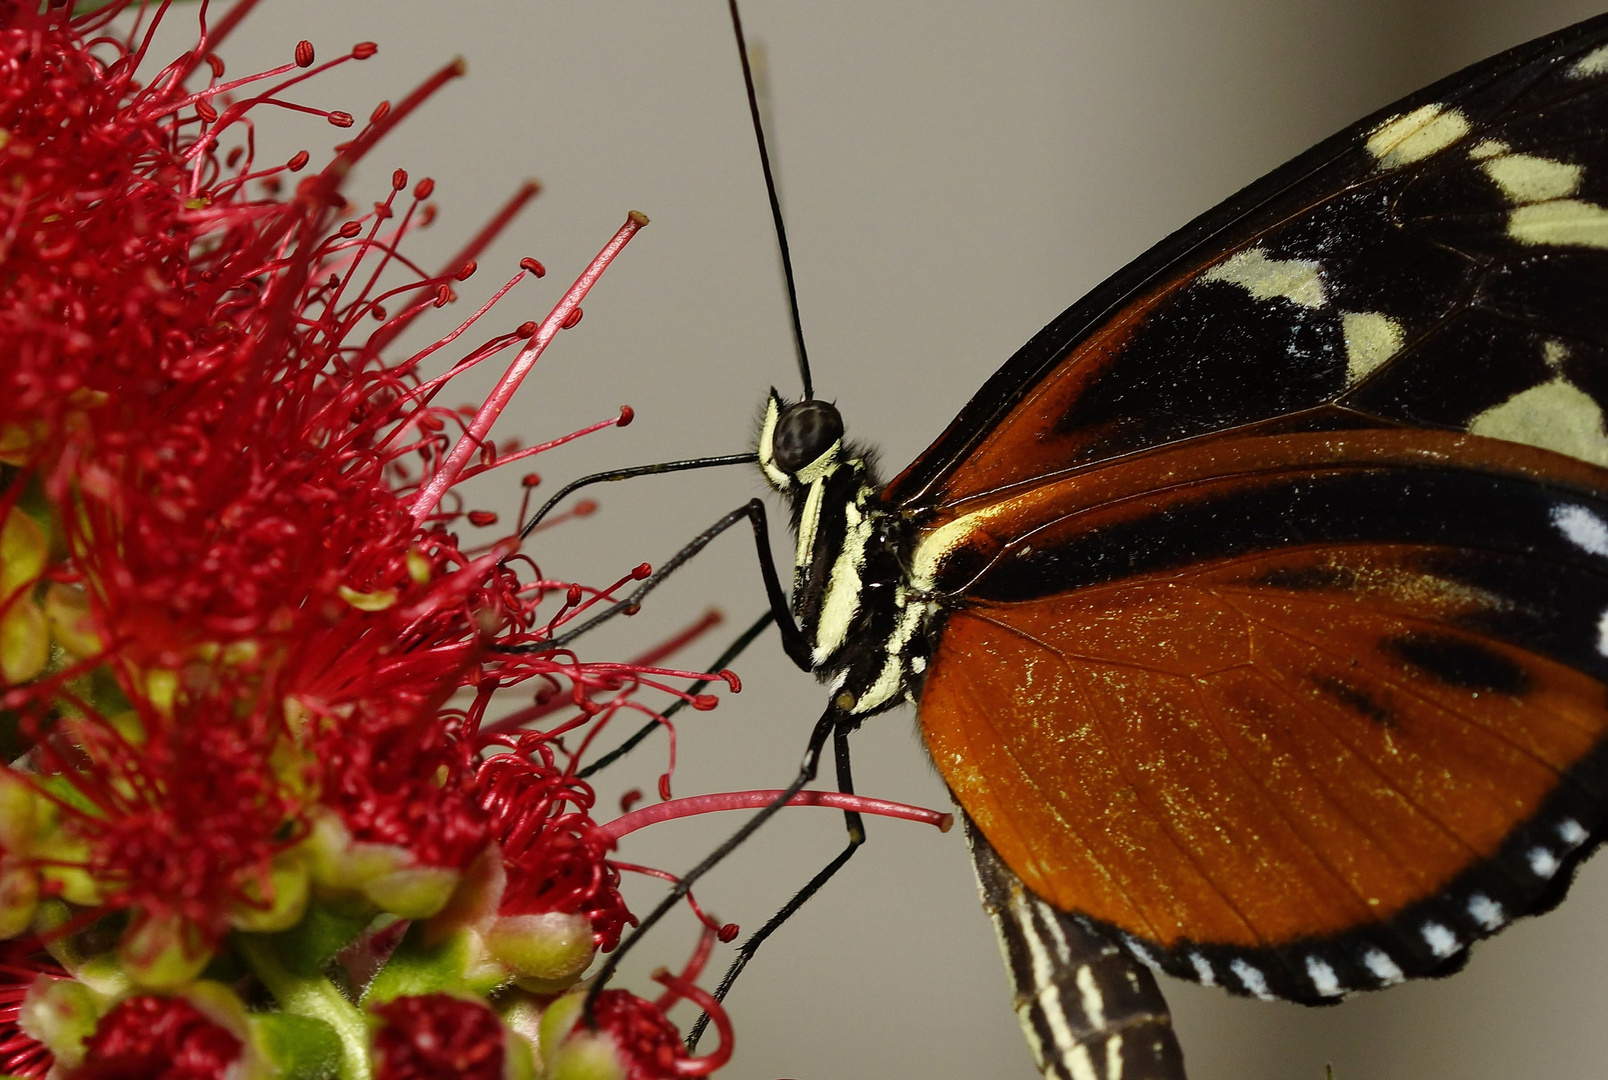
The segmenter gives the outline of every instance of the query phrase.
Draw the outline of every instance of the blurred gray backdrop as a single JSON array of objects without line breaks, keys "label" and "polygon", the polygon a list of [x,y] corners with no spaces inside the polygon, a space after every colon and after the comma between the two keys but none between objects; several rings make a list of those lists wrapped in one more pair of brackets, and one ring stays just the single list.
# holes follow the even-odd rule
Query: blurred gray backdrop
[{"label": "blurred gray backdrop", "polygon": [[[996,366],[1072,300],[1189,218],[1336,128],[1463,64],[1595,12],[1591,0],[1294,3],[1289,0],[945,0],[746,0],[748,32],[766,51],[775,150],[819,394],[837,400],[854,435],[879,444],[890,474],[920,452]],[[317,81],[297,99],[362,115],[458,54],[470,70],[378,149],[347,189],[360,204],[382,197],[393,166],[437,178],[441,218],[410,249],[426,267],[442,262],[524,176],[540,177],[546,191],[483,260],[458,316],[533,255],[552,273],[520,287],[491,320],[499,330],[541,315],[632,208],[654,219],[586,303],[586,320],[550,349],[497,433],[553,436],[633,404],[639,420],[541,458],[545,490],[600,467],[746,449],[766,387],[797,393],[769,217],[721,0],[267,0],[223,50],[232,77],[283,62],[305,37],[328,59],[357,40],[378,40],[379,56]],[[730,1077],[1034,1077],[959,835],[877,820],[864,851],[761,955],[730,1000],[739,1035]],[[1601,1077],[1608,1054],[1608,934],[1597,917],[1608,894],[1608,863],[1598,860],[1561,910],[1479,947],[1462,976],[1370,995],[1324,1011],[1250,1001],[1171,981],[1165,985],[1195,1080],[1319,1080],[1330,1061],[1339,1079]],[[746,688],[711,713],[682,716],[677,794],[785,783],[824,694],[782,659],[773,631],[737,664]],[[622,484],[599,493],[599,513],[544,535],[535,551],[549,575],[603,584],[641,560],[659,562],[714,516],[763,491],[756,473],[732,469]],[[842,843],[837,814],[795,809],[704,883],[698,895],[714,913],[752,929]],[[623,656],[718,606],[733,633],[764,607],[749,540],[733,535],[590,652]],[[905,711],[875,719],[856,741],[857,784],[863,793],[945,806]],[[721,818],[652,828],[625,841],[621,857],[681,871],[738,821]],[[328,149],[341,133],[288,113],[258,121],[265,157]],[[646,994],[654,965],[679,966],[695,936],[689,918],[660,929],[627,964],[626,983]],[[604,786],[607,801],[631,785],[652,791],[666,745],[655,737]],[[517,475],[477,487],[475,502],[512,513]],[[685,656],[690,667],[708,662],[723,644],[712,637]],[[644,884],[631,892],[640,911],[659,893]],[[195,8],[178,7],[169,29],[185,27]]]}]

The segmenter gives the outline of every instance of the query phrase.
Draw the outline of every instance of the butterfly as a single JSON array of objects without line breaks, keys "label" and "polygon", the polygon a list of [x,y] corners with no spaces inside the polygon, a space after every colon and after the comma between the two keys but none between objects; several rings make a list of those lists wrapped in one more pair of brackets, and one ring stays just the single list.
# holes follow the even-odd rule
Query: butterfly
[{"label": "butterfly", "polygon": [[1608,401],[1608,171],[1608,20],[1598,18],[1482,62],[1357,123],[1176,232],[1052,322],[989,380],[932,447],[884,485],[830,403],[770,396],[757,448],[767,480],[788,499],[797,543],[791,606],[809,667],[828,680],[832,723],[842,730],[903,703],[915,702],[929,753],[967,817],[978,874],[1013,976],[1022,1024],[1047,1076],[1182,1076],[1181,1060],[1148,966],[1243,994],[1315,1004],[1457,968],[1473,942],[1556,903],[1608,820],[1608,437],[1602,408]]}]

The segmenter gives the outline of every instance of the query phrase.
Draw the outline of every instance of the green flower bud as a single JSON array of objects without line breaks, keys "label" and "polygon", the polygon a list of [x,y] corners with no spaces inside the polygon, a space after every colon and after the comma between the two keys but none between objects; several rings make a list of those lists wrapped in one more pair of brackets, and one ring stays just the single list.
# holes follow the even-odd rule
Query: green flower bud
[{"label": "green flower bud", "polygon": [[95,995],[84,985],[72,979],[40,975],[28,990],[18,1014],[18,1025],[25,1034],[45,1045],[55,1057],[59,1066],[73,1068],[81,1062],[84,1054],[84,1040],[94,1032],[99,1016]]},{"label": "green flower bud", "polygon": [[135,917],[120,943],[118,953],[124,969],[137,984],[151,990],[174,990],[194,980],[206,966],[213,954],[195,924],[176,914],[155,915],[142,913]]},{"label": "green flower bud", "polygon": [[586,995],[584,991],[577,991],[558,1000],[548,1007],[541,1020],[539,1055],[541,1080],[625,1080],[627,1072],[613,1041],[608,1035],[589,1030],[579,1023]]}]

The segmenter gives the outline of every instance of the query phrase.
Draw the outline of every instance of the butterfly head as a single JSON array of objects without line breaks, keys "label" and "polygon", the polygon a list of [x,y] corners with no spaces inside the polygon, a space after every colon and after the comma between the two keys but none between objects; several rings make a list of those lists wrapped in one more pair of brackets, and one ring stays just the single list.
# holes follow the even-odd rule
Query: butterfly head
[{"label": "butterfly head", "polygon": [[770,393],[760,431],[757,450],[760,464],[769,482],[784,493],[800,486],[807,487],[815,480],[830,473],[842,458],[844,425],[838,410],[830,403],[813,399],[787,404],[774,389]]}]

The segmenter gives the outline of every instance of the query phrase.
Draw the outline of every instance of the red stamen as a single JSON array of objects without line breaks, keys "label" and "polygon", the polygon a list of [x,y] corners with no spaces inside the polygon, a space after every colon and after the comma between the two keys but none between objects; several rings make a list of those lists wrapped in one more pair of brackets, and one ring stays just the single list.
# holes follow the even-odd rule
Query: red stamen
[{"label": "red stamen", "polygon": [[[644,807],[598,827],[599,834],[613,842],[643,827],[665,821],[719,811],[764,808],[781,796],[782,791],[772,789],[689,796]],[[788,799],[787,806],[821,806],[913,821],[931,825],[946,833],[953,824],[953,815],[906,804],[845,793],[805,790]]]},{"label": "red stamen", "polygon": [[455,446],[436,474],[418,495],[412,508],[415,524],[421,524],[437,506],[445,494],[458,480],[471,454],[483,439],[533,365],[553,339],[572,310],[576,309],[607,267],[647,222],[647,217],[633,211],[625,223],[564,295],[499,382],[464,435]]}]

